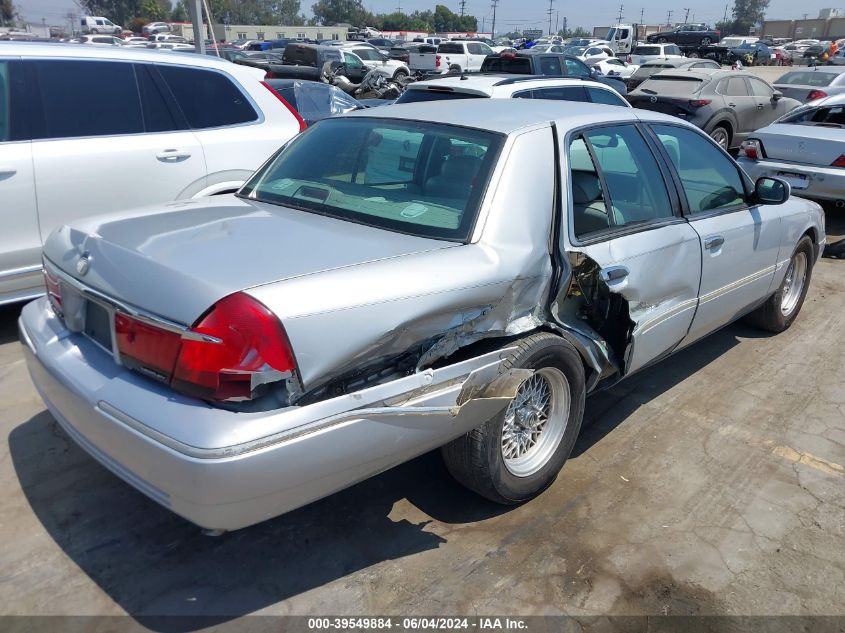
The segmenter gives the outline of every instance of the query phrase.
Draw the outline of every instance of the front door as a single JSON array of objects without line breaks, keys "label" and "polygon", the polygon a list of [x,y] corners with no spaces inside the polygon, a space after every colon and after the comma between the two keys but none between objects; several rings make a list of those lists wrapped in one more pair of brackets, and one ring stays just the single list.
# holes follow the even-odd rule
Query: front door
[{"label": "front door", "polygon": [[[571,136],[567,142],[569,189],[571,193],[568,233],[570,244],[567,250],[584,254],[599,267],[599,280],[611,294],[624,299],[622,313],[614,317],[614,327],[601,334],[614,349],[626,375],[672,351],[686,335],[694,316],[700,279],[701,253],[698,235],[681,216],[677,198],[672,191],[663,159],[656,158],[640,129],[633,124],[591,128]],[[621,344],[612,338],[626,332],[625,311],[631,320],[630,341]]]},{"label": "front door", "polygon": [[779,216],[764,207],[750,205],[740,170],[732,160],[708,138],[696,131],[678,126],[652,124],[652,128],[675,166],[686,201],[685,210],[691,226],[700,236],[703,256],[699,306],[684,345],[689,344],[739,317],[767,296],[773,277],[779,249],[781,229]]}]

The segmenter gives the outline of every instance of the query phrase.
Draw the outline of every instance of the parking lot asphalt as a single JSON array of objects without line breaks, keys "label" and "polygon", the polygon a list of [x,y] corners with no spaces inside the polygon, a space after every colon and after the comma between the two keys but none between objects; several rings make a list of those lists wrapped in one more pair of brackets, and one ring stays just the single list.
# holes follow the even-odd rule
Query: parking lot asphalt
[{"label": "parking lot asphalt", "polygon": [[[729,614],[756,615],[845,615],[845,261],[824,258],[816,267],[804,309],[791,329],[776,337],[736,323],[589,401],[582,435],[556,483],[532,503],[506,509],[480,499],[451,480],[437,453],[429,454],[329,498],[257,526],[215,538],[207,536],[117,479],[78,448],[45,410],[28,377],[17,340],[16,319],[21,306],[0,307],[0,615],[130,615],[142,626],[162,630],[150,616],[176,614],[217,616],[224,622],[249,614],[389,614],[468,615],[483,614],[664,615]],[[845,211],[828,210],[828,241],[845,239]]]}]

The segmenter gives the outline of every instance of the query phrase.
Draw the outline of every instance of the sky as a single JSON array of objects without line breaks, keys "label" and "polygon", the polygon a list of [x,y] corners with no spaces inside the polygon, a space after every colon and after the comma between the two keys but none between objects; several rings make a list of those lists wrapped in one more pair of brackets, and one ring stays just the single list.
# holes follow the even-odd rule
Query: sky
[{"label": "sky", "polygon": [[[690,6],[689,21],[715,23],[723,18],[726,4],[733,5],[733,0],[686,1],[677,5],[665,0],[619,0],[622,4],[623,22],[640,22],[641,10],[644,24],[658,24],[667,22],[667,7],[673,7],[672,22],[682,22],[686,11],[681,5]],[[570,0],[553,0],[552,25],[555,29],[555,21],[562,29],[564,16],[568,21],[568,28],[601,26],[616,23],[619,12],[620,4],[614,1],[574,2]],[[549,0],[499,0],[496,21],[497,33],[530,28],[549,29]],[[27,22],[40,23],[43,17],[49,25],[66,24],[68,11],[79,13],[78,7],[70,0],[14,0]],[[815,18],[821,8],[845,6],[845,0],[838,4],[836,0],[808,1],[797,3],[793,0],[772,0],[766,15],[771,19],[800,19],[806,13]],[[460,8],[459,0],[364,0],[365,8],[376,13],[393,12],[400,4],[403,11],[431,9],[438,3],[445,4],[458,13]],[[466,0],[466,12],[479,17],[479,29],[483,26],[489,31],[492,18],[491,0]],[[310,6],[314,0],[302,0],[302,10],[310,15]]]}]

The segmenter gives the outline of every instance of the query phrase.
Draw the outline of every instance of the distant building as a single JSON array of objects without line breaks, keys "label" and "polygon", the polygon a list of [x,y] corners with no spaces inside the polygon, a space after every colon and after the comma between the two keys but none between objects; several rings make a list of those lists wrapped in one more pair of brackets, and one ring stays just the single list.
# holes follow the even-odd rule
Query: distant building
[{"label": "distant building", "polygon": [[845,10],[841,9],[831,8],[820,9],[819,15],[819,19],[827,19],[834,18],[845,17]]},{"label": "distant building", "polygon": [[[231,41],[239,39],[256,40],[272,40],[290,38],[296,38],[322,40],[334,39],[339,40],[345,40],[348,32],[348,26],[343,25],[327,27],[309,26],[261,25],[244,25],[213,23],[214,40],[222,40]],[[189,23],[173,23],[171,27],[174,34],[180,35],[189,40],[194,40],[193,24]],[[207,33],[207,25],[204,24],[204,29]]]},{"label": "distant building", "polygon": [[808,39],[831,40],[845,38],[845,11],[839,17],[815,18],[792,20],[764,20],[757,35],[774,38]]}]

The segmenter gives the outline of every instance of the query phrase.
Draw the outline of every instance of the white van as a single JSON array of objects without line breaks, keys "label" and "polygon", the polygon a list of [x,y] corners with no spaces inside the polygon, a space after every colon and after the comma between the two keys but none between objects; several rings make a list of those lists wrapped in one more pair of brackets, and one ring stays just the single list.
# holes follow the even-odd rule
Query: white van
[{"label": "white van", "polygon": [[83,16],[81,19],[81,31],[84,33],[101,34],[120,34],[124,30],[122,26],[114,24],[109,20],[100,16]]}]

